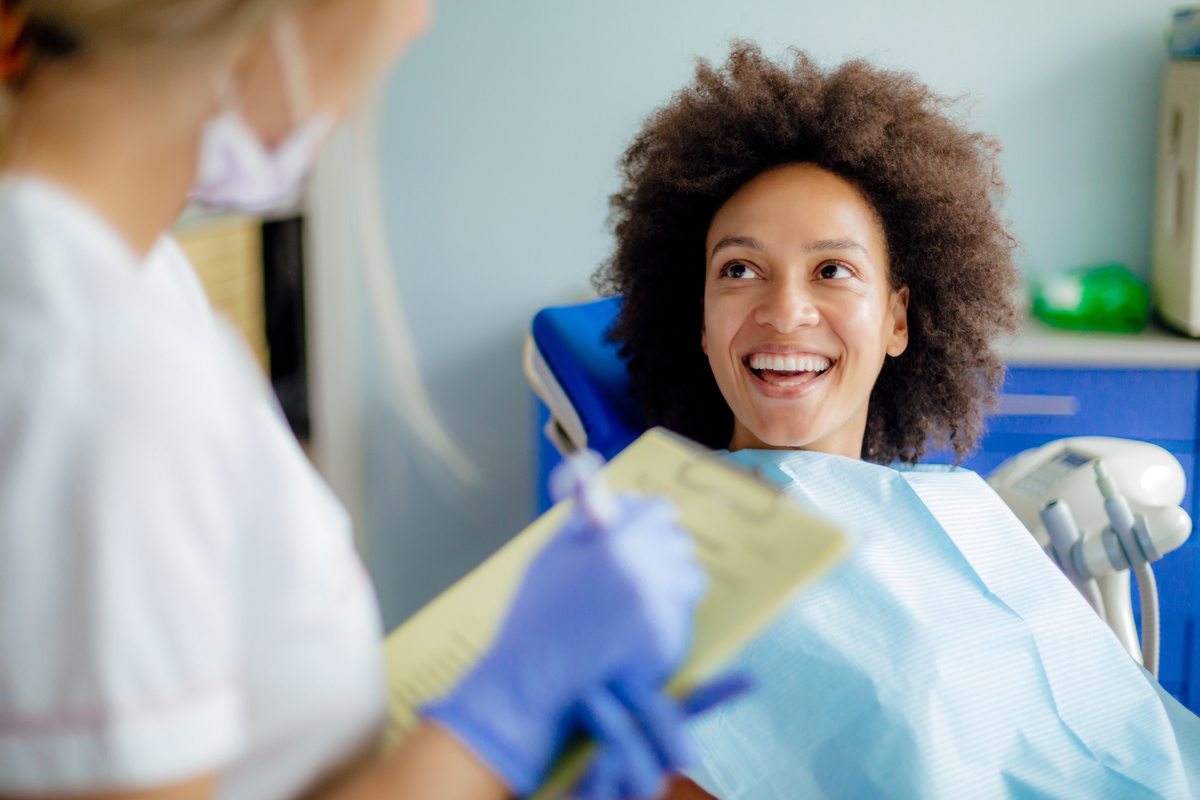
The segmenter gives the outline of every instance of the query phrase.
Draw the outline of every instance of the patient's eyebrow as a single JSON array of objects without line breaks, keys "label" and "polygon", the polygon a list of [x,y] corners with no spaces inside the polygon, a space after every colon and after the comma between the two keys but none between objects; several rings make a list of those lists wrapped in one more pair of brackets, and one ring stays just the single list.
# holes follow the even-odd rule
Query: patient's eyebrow
[{"label": "patient's eyebrow", "polygon": [[810,253],[834,250],[855,250],[867,255],[865,247],[851,239],[839,238],[841,239],[832,239],[818,240],[813,242],[808,245],[807,249]]},{"label": "patient's eyebrow", "polygon": [[[868,255],[865,247],[852,239],[843,238],[817,240],[808,244],[806,250],[811,253],[842,250],[853,250]],[[710,258],[714,258],[723,249],[737,247],[741,247],[762,252],[766,252],[768,248],[758,239],[746,236],[726,236],[719,240],[713,248]]]},{"label": "patient's eyebrow", "polygon": [[743,247],[749,249],[760,251],[766,251],[766,248],[761,241],[752,237],[740,236],[727,236],[719,240],[713,248],[710,258],[715,257],[717,253],[723,249],[734,247]]}]

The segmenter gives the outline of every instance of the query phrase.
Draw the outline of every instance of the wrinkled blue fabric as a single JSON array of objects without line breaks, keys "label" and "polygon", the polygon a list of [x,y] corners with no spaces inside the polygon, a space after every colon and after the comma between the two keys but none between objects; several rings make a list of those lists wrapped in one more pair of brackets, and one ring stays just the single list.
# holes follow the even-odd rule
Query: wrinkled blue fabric
[{"label": "wrinkled blue fabric", "polygon": [[755,679],[759,690],[710,714],[693,726],[700,762],[691,777],[721,800],[781,798],[970,798],[1192,797],[1189,779],[1200,773],[1200,722],[1168,697],[1129,656],[993,491],[974,472],[941,466],[898,470],[836,456],[807,452],[741,451],[727,457],[779,483],[801,503],[863,536],[859,549],[823,581],[804,594],[730,665]]}]

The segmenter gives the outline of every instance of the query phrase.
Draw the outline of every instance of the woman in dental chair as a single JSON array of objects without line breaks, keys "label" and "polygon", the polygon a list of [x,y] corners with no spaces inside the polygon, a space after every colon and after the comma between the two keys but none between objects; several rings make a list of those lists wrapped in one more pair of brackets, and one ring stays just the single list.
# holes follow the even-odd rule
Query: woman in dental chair
[{"label": "woman in dental chair", "polygon": [[851,560],[795,603],[735,664],[756,677],[760,690],[697,725],[699,765],[674,797],[767,798],[818,797],[1192,797],[1200,758],[1200,723],[1140,669],[989,487],[971,471],[918,464],[932,443],[962,456],[973,447],[1004,371],[992,342],[1016,329],[1014,243],[997,202],[1003,187],[994,140],[967,129],[954,106],[908,74],[884,71],[857,60],[826,71],[799,52],[787,63],[769,61],[752,45],[738,42],[723,68],[701,63],[693,82],[651,117],[623,158],[624,187],[613,199],[617,248],[597,284],[626,298],[612,335],[620,344],[647,420],[695,438],[783,485],[791,495],[863,536]]}]

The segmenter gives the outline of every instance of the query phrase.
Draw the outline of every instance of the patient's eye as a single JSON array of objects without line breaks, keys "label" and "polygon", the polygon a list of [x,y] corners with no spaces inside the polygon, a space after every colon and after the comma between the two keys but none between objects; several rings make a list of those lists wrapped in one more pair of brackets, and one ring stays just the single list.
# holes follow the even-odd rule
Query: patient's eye
[{"label": "patient's eye", "polygon": [[837,263],[828,263],[821,266],[818,273],[821,278],[826,279],[839,279],[853,277],[853,273],[847,266]]},{"label": "patient's eye", "polygon": [[721,277],[727,277],[737,279],[750,279],[758,277],[751,269],[744,264],[737,262],[731,262],[721,269]]}]

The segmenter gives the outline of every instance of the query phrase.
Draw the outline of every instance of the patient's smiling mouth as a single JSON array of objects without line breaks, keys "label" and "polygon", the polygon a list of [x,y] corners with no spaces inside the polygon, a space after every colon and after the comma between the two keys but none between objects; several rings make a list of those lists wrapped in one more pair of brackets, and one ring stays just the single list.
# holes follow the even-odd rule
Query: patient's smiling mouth
[{"label": "patient's smiling mouth", "polygon": [[756,378],[770,385],[778,387],[792,387],[804,385],[818,378],[830,369],[835,362],[827,357],[808,353],[781,353],[757,352],[749,355],[742,359],[744,366]]}]

